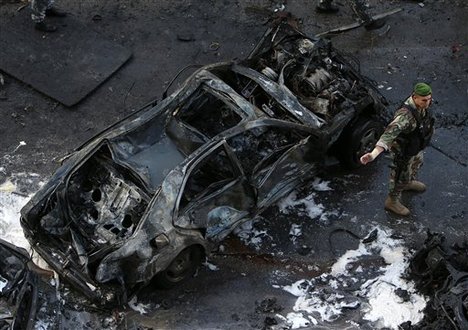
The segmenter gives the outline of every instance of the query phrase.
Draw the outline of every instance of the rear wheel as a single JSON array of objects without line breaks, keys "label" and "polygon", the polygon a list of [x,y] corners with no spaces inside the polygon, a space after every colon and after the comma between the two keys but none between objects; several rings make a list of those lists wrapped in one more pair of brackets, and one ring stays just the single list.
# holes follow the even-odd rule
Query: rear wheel
[{"label": "rear wheel", "polygon": [[383,124],[379,121],[372,118],[364,117],[360,119],[345,132],[342,136],[338,153],[338,158],[344,167],[352,169],[357,168],[361,166],[360,157],[364,154],[373,150],[374,147],[384,130]]},{"label": "rear wheel", "polygon": [[191,246],[186,248],[179,253],[165,270],[157,274],[155,278],[156,282],[159,287],[169,289],[182,282],[193,275],[195,273],[196,269],[201,263],[203,253],[200,247],[196,246]]}]

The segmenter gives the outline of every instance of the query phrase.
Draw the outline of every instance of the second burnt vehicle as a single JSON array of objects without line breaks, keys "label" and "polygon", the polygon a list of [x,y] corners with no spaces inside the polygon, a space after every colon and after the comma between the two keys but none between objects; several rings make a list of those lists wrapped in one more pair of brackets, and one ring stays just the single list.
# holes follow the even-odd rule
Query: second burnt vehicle
[{"label": "second burnt vehicle", "polygon": [[327,154],[336,155],[348,166],[356,166],[359,156],[374,145],[383,128],[382,119],[385,100],[367,79],[361,76],[351,63],[327,41],[308,37],[284,22],[268,30],[248,58],[242,61],[207,65],[194,72],[178,90],[157,104],[152,103],[100,133],[75,151],[21,211],[21,225],[32,246],[62,278],[90,299],[103,305],[125,302],[131,294],[154,278],[163,286],[169,287],[191,276],[203,257],[208,253],[239,224],[254,217],[300,184],[316,174]]}]

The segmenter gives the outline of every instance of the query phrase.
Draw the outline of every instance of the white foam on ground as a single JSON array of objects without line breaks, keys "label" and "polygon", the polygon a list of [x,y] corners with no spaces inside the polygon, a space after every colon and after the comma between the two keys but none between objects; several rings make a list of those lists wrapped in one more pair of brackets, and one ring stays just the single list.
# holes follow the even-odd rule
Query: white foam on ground
[{"label": "white foam on ground", "polygon": [[301,313],[294,313],[292,312],[287,314],[286,319],[287,317],[287,322],[291,327],[291,329],[296,329],[306,327],[310,325],[311,321],[308,319],[304,318],[303,314]]},{"label": "white foam on ground", "polygon": [[234,229],[233,233],[239,237],[244,244],[252,247],[256,249],[257,251],[260,250],[264,239],[271,238],[269,239],[273,238],[268,234],[266,230],[258,230],[255,226],[255,222],[260,221],[257,217],[255,219],[247,221],[242,224]]},{"label": "white foam on ground", "polygon": [[314,199],[315,194],[313,193],[301,199],[298,199],[296,191],[292,191],[289,195],[282,199],[278,202],[278,206],[281,213],[286,214],[290,214],[294,212],[300,215],[305,215],[312,219],[320,217],[324,212],[324,207],[321,203],[317,204]]},{"label": "white foam on ground", "polygon": [[[286,214],[296,214],[308,217],[312,219],[317,219],[322,222],[327,221],[330,215],[338,215],[337,210],[325,211],[324,205],[315,201],[316,194],[313,192],[303,198],[298,198],[297,191],[292,191],[289,195],[278,201],[277,205],[281,213]],[[312,182],[311,189],[316,192],[330,191],[334,189],[329,187],[330,182],[317,178]]]},{"label": "white foam on ground", "polygon": [[334,190],[329,186],[330,182],[321,180],[320,178],[315,178],[315,179],[312,184],[313,189],[317,191],[329,191]]},{"label": "white foam on ground", "polygon": [[[19,186],[26,186],[30,189],[36,189],[43,184],[38,174],[21,172],[12,174],[7,180],[0,185],[0,237],[4,240],[18,247],[24,248],[31,256],[32,261],[38,266],[44,269],[52,270],[44,260],[36,253],[31,248],[29,243],[25,237],[20,222],[20,210],[29,200],[33,194],[30,192],[27,193],[19,192]],[[0,171],[5,172],[5,168],[0,168]]]},{"label": "white foam on ground", "polygon": [[[361,243],[357,249],[348,251],[333,265],[329,274],[323,274],[315,279],[298,281],[288,286],[284,286],[283,289],[298,297],[293,308],[294,312],[305,312],[311,317],[319,317],[322,322],[333,322],[344,312],[344,308],[355,308],[362,306],[361,311],[362,319],[373,323],[376,328],[382,328],[399,329],[399,325],[404,322],[409,321],[414,325],[421,321],[424,316],[423,312],[428,299],[417,293],[413,283],[402,278],[409,264],[408,259],[409,253],[400,240],[392,239],[389,233],[379,228],[376,241],[369,244]],[[364,279],[361,268],[351,274],[348,270],[354,267],[347,267],[350,263],[358,261],[368,255],[378,255],[384,259],[385,263],[378,271],[353,292],[346,291],[350,294],[349,298],[341,295],[339,289],[340,283],[359,282],[355,279],[360,276]],[[325,295],[313,287],[314,283],[321,283],[317,279],[328,283],[329,293]],[[396,288],[407,291],[409,297],[408,301],[404,301],[395,292]],[[348,284],[342,284],[343,289]]]}]

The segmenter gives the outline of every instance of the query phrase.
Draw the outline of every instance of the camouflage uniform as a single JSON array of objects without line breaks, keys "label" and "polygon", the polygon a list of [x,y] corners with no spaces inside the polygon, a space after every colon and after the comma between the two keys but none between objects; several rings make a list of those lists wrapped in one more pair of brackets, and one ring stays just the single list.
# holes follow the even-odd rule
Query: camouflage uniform
[{"label": "camouflage uniform", "polygon": [[53,4],[54,4],[54,0],[31,0],[31,8],[32,12],[31,16],[34,23],[39,23],[45,20],[44,19],[46,15],[46,10],[52,8]]},{"label": "camouflage uniform", "polygon": [[[401,145],[397,138],[402,134],[412,132],[417,128],[417,121],[408,109],[401,107],[395,114],[393,121],[389,124],[376,145],[391,151],[392,159],[389,184],[389,195],[395,198],[399,198],[404,187],[411,181],[416,179],[417,173],[423,162],[423,150],[419,151],[415,156],[408,156],[404,155]],[[411,97],[410,96],[404,103],[405,106],[417,109]],[[428,115],[427,110],[420,116],[424,118]]]}]

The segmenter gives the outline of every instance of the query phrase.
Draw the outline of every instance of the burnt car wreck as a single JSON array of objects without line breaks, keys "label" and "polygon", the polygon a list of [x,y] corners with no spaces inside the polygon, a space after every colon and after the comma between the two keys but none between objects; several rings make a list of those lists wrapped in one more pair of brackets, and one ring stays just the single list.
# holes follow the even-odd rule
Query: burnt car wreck
[{"label": "burnt car wreck", "polygon": [[308,37],[283,22],[269,30],[246,60],[204,66],[191,75],[178,90],[157,104],[152,103],[101,133],[76,150],[22,210],[21,224],[32,246],[60,276],[90,299],[100,304],[123,303],[137,289],[155,277],[161,285],[169,287],[192,275],[203,256],[207,254],[238,225],[254,217],[298,185],[314,176],[320,168],[326,155],[338,156],[343,164],[353,167],[358,165],[358,157],[374,145],[383,128],[384,99],[367,79],[361,76],[354,66],[327,41]]}]

